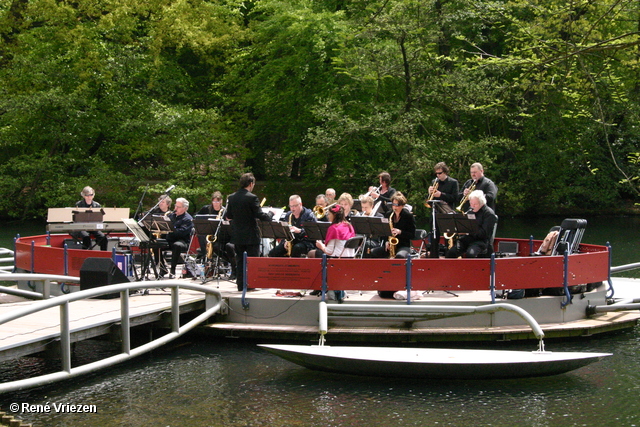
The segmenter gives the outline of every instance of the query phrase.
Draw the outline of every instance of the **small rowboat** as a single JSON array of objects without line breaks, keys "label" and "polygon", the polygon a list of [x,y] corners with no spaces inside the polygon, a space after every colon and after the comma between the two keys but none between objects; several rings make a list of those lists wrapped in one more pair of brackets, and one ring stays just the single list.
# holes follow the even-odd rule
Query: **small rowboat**
[{"label": "small rowboat", "polygon": [[608,353],[561,352],[539,351],[520,351],[418,348],[330,346],[272,345],[259,345],[264,349],[289,361],[310,369],[328,372],[370,376],[417,378],[470,379],[517,378],[556,375],[571,371],[612,355]]}]

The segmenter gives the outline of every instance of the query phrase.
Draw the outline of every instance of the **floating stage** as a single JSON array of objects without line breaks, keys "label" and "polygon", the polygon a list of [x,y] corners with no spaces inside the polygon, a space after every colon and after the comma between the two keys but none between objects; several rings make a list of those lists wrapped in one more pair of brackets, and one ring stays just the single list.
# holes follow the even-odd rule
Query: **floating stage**
[{"label": "floating stage", "polygon": [[[347,292],[343,305],[361,305],[372,309],[358,312],[332,311],[330,307],[341,306],[332,296],[332,292],[326,293],[329,312],[327,337],[330,342],[369,343],[402,343],[536,340],[529,325],[519,317],[510,312],[481,313],[466,315],[442,312],[421,312],[420,306],[462,306],[474,307],[492,303],[490,291],[464,291],[453,294],[441,291],[426,293],[418,300],[411,300],[411,313],[392,312],[394,310],[379,311],[384,306],[408,307],[406,301],[380,298],[375,291],[362,292]],[[274,289],[260,289],[246,293],[243,301],[242,292],[236,291],[233,283],[221,281],[214,285],[221,292],[224,302],[222,310],[199,329],[200,333],[216,336],[268,340],[310,342],[318,339],[319,305],[321,296],[312,296],[307,293]],[[574,295],[573,302],[562,309],[563,296],[544,296],[519,299],[495,300],[522,308],[532,315],[541,326],[547,339],[590,336],[633,328],[640,318],[640,310],[600,313],[586,317],[587,307],[606,305],[607,286],[603,284],[592,291]],[[631,292],[635,284],[640,285],[635,279],[613,279],[614,287],[625,284]]]}]

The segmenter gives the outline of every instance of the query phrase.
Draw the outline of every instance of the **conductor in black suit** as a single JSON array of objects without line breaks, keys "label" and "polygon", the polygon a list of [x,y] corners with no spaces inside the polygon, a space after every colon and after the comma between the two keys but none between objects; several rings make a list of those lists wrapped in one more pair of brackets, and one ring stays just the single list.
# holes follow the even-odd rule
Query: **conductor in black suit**
[{"label": "conductor in black suit", "polygon": [[243,260],[243,253],[246,252],[248,257],[257,257],[260,253],[260,234],[256,219],[267,221],[271,221],[271,216],[263,212],[260,206],[259,199],[252,191],[255,185],[255,178],[252,173],[246,173],[241,176],[239,183],[240,189],[228,197],[227,216],[231,221],[231,241],[235,246],[237,270],[237,277],[236,281],[238,290],[241,291],[244,285],[244,278],[245,266]]}]

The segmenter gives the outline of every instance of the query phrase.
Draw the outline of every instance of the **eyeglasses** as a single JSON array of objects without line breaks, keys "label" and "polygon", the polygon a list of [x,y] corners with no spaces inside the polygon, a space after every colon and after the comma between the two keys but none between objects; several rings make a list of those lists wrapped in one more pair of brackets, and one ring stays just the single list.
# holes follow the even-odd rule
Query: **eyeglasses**
[{"label": "eyeglasses", "polygon": [[300,204],[296,204],[294,205],[290,205],[288,206],[292,209],[297,207],[301,205]]},{"label": "eyeglasses", "polygon": [[392,206],[397,207],[398,206],[402,206],[400,204],[396,203],[392,203]]},{"label": "eyeglasses", "polygon": [[444,173],[443,171],[439,171],[441,172],[436,172],[435,171],[436,175],[440,175]]},{"label": "eyeglasses", "polygon": [[85,194],[85,196],[89,197],[93,197],[95,195],[93,194]]}]

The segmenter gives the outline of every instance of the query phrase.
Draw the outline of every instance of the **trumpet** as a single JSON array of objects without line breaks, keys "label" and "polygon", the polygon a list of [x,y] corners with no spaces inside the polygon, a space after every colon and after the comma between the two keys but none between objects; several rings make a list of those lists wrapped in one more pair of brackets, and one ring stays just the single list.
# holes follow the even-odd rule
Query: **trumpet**
[{"label": "trumpet", "polygon": [[440,182],[437,177],[433,182],[432,187],[433,185],[433,190],[430,194],[427,200],[425,201],[424,206],[428,207],[432,207],[431,206],[428,202],[432,201],[434,198],[435,192],[439,191],[438,190],[439,184]]},{"label": "trumpet", "polygon": [[477,181],[474,180],[472,184],[468,187],[468,193],[462,199],[459,206],[455,209],[461,213],[465,213],[462,209],[463,205],[467,202],[471,193],[471,192],[475,190]]},{"label": "trumpet", "polygon": [[381,189],[382,185],[379,186],[373,190],[371,190],[361,196],[372,196],[372,194],[378,194],[379,196]]}]

